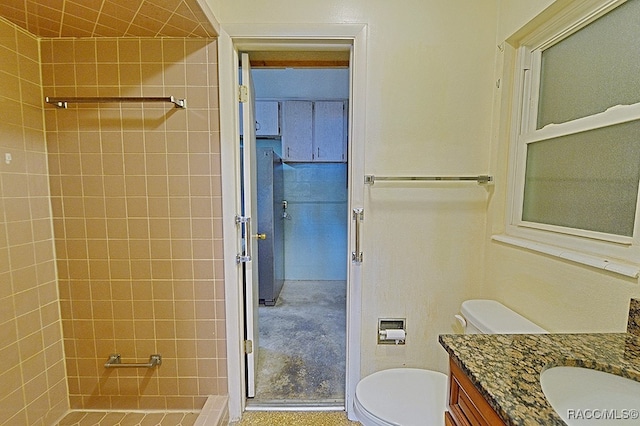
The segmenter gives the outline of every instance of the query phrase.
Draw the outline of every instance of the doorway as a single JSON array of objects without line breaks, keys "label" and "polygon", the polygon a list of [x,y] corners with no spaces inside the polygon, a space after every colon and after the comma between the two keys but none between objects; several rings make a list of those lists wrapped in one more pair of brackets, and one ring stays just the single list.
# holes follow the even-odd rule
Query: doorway
[{"label": "doorway", "polygon": [[[299,49],[302,44],[306,50],[313,50],[320,46],[325,50],[350,50],[349,136],[348,211],[362,206],[364,195],[364,157],[366,72],[366,25],[360,24],[328,25],[305,25],[303,29],[295,25],[279,24],[257,26],[240,24],[224,25],[219,40],[221,162],[222,166],[224,213],[228,223],[232,223],[240,210],[239,193],[239,177],[240,163],[237,151],[239,118],[237,113],[238,85],[238,51]],[[247,392],[248,381],[245,373],[247,362],[245,350],[244,333],[246,324],[244,320],[243,291],[241,284],[242,269],[235,261],[237,254],[242,252],[243,246],[238,227],[225,225],[223,230],[225,251],[225,295],[229,404],[230,419],[239,419],[247,404]],[[350,415],[355,387],[360,378],[360,331],[361,265],[346,258],[347,267],[346,324],[346,367],[344,407]],[[348,230],[349,251],[353,250],[355,223],[350,220]]]},{"label": "doorway", "polygon": [[255,97],[257,219],[259,288],[257,365],[255,372],[255,395],[247,402],[251,407],[279,405],[344,406],[346,353],[346,306],[348,210],[348,139],[349,51],[301,52],[248,52]]}]

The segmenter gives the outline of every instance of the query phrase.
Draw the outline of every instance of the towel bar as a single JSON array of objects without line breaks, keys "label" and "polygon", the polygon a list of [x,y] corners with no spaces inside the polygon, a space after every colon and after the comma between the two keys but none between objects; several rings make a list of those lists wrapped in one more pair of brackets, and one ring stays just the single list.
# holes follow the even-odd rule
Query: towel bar
[{"label": "towel bar", "polygon": [[111,103],[134,102],[164,102],[173,103],[176,108],[186,108],[186,99],[178,99],[173,96],[166,97],[63,97],[45,97],[45,102],[56,106],[56,107],[65,109],[68,107],[68,103]]},{"label": "towel bar", "polygon": [[365,175],[365,184],[372,185],[377,181],[475,181],[479,184],[487,184],[493,181],[493,177],[488,175],[470,176],[385,176]]},{"label": "towel bar", "polygon": [[121,363],[121,354],[110,354],[108,361],[104,365],[105,368],[153,368],[162,364],[162,356],[159,354],[154,354],[150,355],[148,363]]}]

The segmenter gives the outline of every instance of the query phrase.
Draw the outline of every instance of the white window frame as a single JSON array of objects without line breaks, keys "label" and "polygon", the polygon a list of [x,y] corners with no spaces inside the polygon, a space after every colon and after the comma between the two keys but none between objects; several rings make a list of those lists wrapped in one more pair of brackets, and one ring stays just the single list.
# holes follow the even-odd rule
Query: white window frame
[{"label": "white window frame", "polygon": [[622,0],[576,0],[554,13],[549,19],[536,19],[522,30],[526,34],[519,38],[507,40],[515,50],[516,56],[513,83],[508,186],[506,236],[494,236],[494,240],[510,243],[594,266],[602,264],[602,269],[631,269],[623,275],[637,277],[640,265],[640,202],[636,199],[636,213],[633,236],[629,237],[523,221],[522,214],[526,165],[527,144],[578,132],[640,119],[640,103],[629,106],[615,106],[601,113],[559,124],[551,124],[536,130],[542,51],[584,27],[626,1]]}]

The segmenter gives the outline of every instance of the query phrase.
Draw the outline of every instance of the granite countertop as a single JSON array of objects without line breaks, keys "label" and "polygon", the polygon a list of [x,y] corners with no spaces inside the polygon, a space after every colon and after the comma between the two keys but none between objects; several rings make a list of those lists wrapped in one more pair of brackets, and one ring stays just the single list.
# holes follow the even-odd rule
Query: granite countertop
[{"label": "granite countertop", "polygon": [[640,381],[640,337],[627,333],[594,333],[592,334],[534,334],[514,335],[456,334],[440,335],[439,340],[456,364],[463,370],[492,407],[508,425],[561,425],[565,424],[547,401],[542,391],[539,379],[542,371],[553,366],[574,366],[585,367],[612,373]]}]

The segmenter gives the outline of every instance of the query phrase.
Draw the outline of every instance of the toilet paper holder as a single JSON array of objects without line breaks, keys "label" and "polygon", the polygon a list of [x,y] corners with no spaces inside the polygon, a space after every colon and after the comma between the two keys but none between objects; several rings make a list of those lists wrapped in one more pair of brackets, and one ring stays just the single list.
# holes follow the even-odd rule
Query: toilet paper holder
[{"label": "toilet paper holder", "polygon": [[406,318],[386,318],[378,320],[378,332],[377,343],[385,345],[405,345],[406,335]]}]

